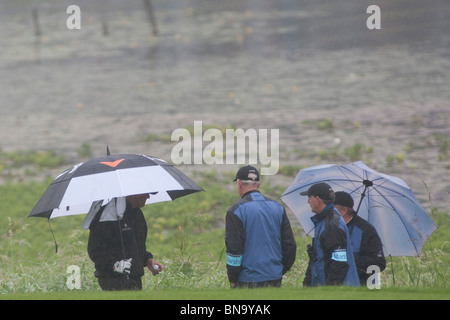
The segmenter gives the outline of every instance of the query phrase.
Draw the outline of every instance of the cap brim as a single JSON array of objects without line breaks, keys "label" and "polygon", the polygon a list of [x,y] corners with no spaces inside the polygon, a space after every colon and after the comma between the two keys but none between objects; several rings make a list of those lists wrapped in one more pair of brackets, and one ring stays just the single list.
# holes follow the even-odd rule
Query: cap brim
[{"label": "cap brim", "polygon": [[305,192],[300,192],[300,195],[305,196],[306,196],[310,193],[307,191],[303,191]]},{"label": "cap brim", "polygon": [[259,179],[254,179],[256,180],[248,179],[246,180],[238,178],[236,178],[232,181],[235,182],[238,180],[238,179],[244,181],[252,181],[257,182],[261,180]]}]

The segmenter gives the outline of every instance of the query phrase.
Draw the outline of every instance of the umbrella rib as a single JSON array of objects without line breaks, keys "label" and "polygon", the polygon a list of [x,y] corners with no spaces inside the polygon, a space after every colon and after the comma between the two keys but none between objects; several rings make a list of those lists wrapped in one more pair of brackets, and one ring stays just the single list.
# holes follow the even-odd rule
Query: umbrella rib
[{"label": "umbrella rib", "polygon": [[[344,168],[347,172],[357,176],[359,177],[357,178],[364,179],[364,177],[360,176],[355,172],[351,171],[347,168],[341,166],[337,168],[344,174],[344,176],[349,180],[347,181],[356,182],[359,180],[350,180],[350,179],[347,174],[343,172]],[[356,185],[355,186],[356,188]]]},{"label": "umbrella rib", "polygon": [[[400,198],[405,198],[414,203],[416,202],[408,196],[389,187],[383,185],[388,182],[386,181],[383,182],[377,185],[374,184],[374,187],[383,188],[386,190],[391,191],[389,192],[395,193],[395,196],[402,197]],[[383,178],[379,178],[374,180],[375,181],[382,179],[385,179]],[[391,196],[389,197],[394,197],[394,195],[389,195]],[[378,192],[380,195],[382,194],[378,191]]]},{"label": "umbrella rib", "polygon": [[[387,197],[382,194],[374,185],[373,187],[374,191],[375,191],[390,205],[390,210],[391,209],[398,214],[397,215],[404,226],[407,233],[410,238],[411,239],[415,239],[407,227],[407,223],[404,222],[403,218],[399,215],[397,211]],[[418,254],[418,249],[414,241],[411,241],[417,254]],[[401,197],[403,197],[409,199],[409,198],[403,195],[402,195],[395,191],[391,189],[387,189],[396,193]],[[376,201],[372,199],[372,201],[376,202]],[[388,206],[384,206],[388,208],[389,208]]]},{"label": "umbrella rib", "polygon": [[363,182],[358,180],[353,180],[349,178],[348,174],[347,174],[343,171],[344,169],[349,173],[353,174],[357,176],[361,179],[364,180],[364,177],[359,176],[356,172],[351,171],[347,168],[341,166],[337,168],[341,171],[341,172],[347,179],[343,181],[347,181],[352,183],[354,187],[354,189],[352,192],[352,193],[362,187],[362,185],[358,185],[357,182]]},{"label": "umbrella rib", "polygon": [[[345,177],[346,178],[325,179],[324,178],[324,182],[325,180],[329,182],[351,182],[356,189],[360,189],[357,183],[361,182],[364,178],[358,175],[357,173],[350,170],[341,166],[336,166],[336,167]],[[318,182],[310,182],[312,183],[305,184],[288,192],[289,193],[285,193],[281,196],[286,196],[299,190],[300,189],[310,186]],[[350,173],[357,176],[357,177],[361,179],[361,180],[352,179],[350,178],[348,173]],[[346,169],[347,173],[342,170]]]},{"label": "umbrella rib", "polygon": [[[286,196],[299,190],[303,188],[308,187],[317,183],[318,182],[310,182],[312,183],[305,184],[292,190],[287,193],[285,193],[281,196]],[[332,182],[347,182],[349,181],[353,183],[356,182],[360,182],[357,180],[352,180],[340,178],[335,178],[337,179],[326,179],[323,181]],[[356,185],[355,186],[356,188]]]},{"label": "umbrella rib", "polygon": [[[383,188],[391,192],[395,193],[398,197],[402,197],[412,201],[410,198],[405,195],[400,193],[397,191],[382,185],[388,182],[385,178],[378,177],[370,181],[374,182],[380,180],[384,180],[377,186],[375,183],[372,187],[389,205],[389,207],[380,202],[373,199],[373,196],[371,197],[367,195],[368,208],[371,208],[370,202],[374,202],[384,207],[389,208],[396,212],[401,222],[404,226],[411,240],[413,238],[407,226],[407,224],[397,212],[392,203],[376,188],[378,187]],[[362,178],[365,180],[369,180],[368,173],[366,170],[362,170],[363,176]],[[411,241],[413,245],[417,254],[418,250],[414,241]],[[351,172],[348,168],[344,168],[350,172]],[[368,192],[370,193],[370,188],[368,188]],[[341,171],[345,176],[345,174],[341,169]]]}]

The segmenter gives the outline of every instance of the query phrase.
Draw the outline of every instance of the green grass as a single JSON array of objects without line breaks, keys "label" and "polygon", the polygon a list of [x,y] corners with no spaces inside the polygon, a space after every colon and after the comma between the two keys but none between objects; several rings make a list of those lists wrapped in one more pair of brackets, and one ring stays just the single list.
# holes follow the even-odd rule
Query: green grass
[{"label": "green grass", "polygon": [[[0,185],[0,276],[0,299],[152,299],[200,300],[207,299],[284,299],[449,299],[450,259],[450,221],[448,213],[432,210],[430,214],[439,227],[426,244],[420,257],[395,257],[388,261],[386,270],[381,274],[381,289],[333,287],[327,288],[303,288],[302,284],[308,261],[305,248],[312,238],[304,236],[300,227],[294,228],[298,248],[296,261],[292,269],[284,276],[282,289],[230,290],[225,269],[224,222],[226,209],[239,198],[235,189],[229,188],[229,177],[217,178],[214,172],[201,172],[193,177],[206,191],[168,202],[145,206],[144,211],[149,229],[147,247],[165,267],[164,271],[155,278],[148,271],[143,278],[143,292],[102,293],[93,274],[95,268],[87,255],[86,249],[89,232],[81,229],[82,216],[63,217],[49,220],[59,246],[56,254],[52,236],[46,219],[38,218],[27,219],[28,214],[51,181],[14,183]],[[66,284],[68,278],[67,267],[75,265],[81,268],[81,290],[70,291]],[[275,198],[280,195],[282,190],[265,182],[263,192]]]},{"label": "green grass", "polygon": [[123,300],[318,300],[316,299],[325,300],[448,300],[450,297],[450,291],[446,288],[388,288],[377,290],[370,290],[366,288],[331,287],[309,288],[300,288],[278,288],[256,289],[183,289],[172,290],[164,289],[138,291],[114,292],[106,292],[95,290],[87,291],[83,291],[36,293],[21,293],[5,295],[0,295],[0,299],[11,300]]}]

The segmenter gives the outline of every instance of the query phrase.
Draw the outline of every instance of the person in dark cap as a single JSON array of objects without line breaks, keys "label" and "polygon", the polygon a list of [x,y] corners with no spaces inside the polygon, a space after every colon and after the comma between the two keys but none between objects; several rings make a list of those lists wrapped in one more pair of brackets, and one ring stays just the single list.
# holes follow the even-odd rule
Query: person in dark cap
[{"label": "person in dark cap", "polygon": [[307,252],[310,259],[303,283],[304,286],[342,285],[359,286],[359,280],[352,251],[350,238],[347,228],[343,219],[339,213],[334,207],[334,203],[335,195],[333,189],[326,183],[313,184],[307,191],[299,193],[303,196],[308,196],[308,203],[315,214],[311,219],[314,224],[314,237],[311,245],[307,245]]},{"label": "person in dark cap", "polygon": [[385,269],[386,263],[382,247],[382,242],[376,230],[369,222],[358,216],[353,209],[354,203],[353,198],[347,193],[343,191],[339,191],[335,193],[335,199],[334,206],[341,214],[347,226],[350,235],[354,257],[361,285],[366,285],[370,274],[366,273],[369,266],[375,265],[379,267],[381,272]]},{"label": "person in dark cap", "polygon": [[260,185],[260,176],[258,170],[251,166],[244,166],[238,170],[235,179],[241,199],[230,207],[226,215],[226,234],[225,241],[226,245],[227,267],[228,279],[232,288],[237,287],[253,288],[262,287],[280,287],[283,275],[292,267],[296,256],[296,244],[290,223],[284,208],[279,202],[270,199],[261,194],[258,189]]}]

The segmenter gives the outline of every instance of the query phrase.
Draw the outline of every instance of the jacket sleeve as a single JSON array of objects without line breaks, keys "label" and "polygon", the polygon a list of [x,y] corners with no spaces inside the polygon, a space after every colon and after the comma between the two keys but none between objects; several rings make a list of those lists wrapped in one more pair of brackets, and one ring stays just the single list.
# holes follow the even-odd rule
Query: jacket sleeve
[{"label": "jacket sleeve", "polygon": [[226,228],[225,241],[226,245],[227,267],[227,273],[229,281],[234,283],[238,281],[239,275],[241,271],[242,256],[244,252],[245,240],[245,233],[243,227],[242,221],[232,211],[228,211],[226,217]]},{"label": "jacket sleeve", "polygon": [[111,224],[115,222],[103,222],[101,223],[92,223],[90,227],[90,231],[88,243],[88,254],[92,261],[94,262],[96,270],[101,274],[105,275],[113,273],[113,266],[116,261],[120,260],[120,252],[116,252],[117,250],[111,249],[111,242],[115,235],[111,232],[113,229]]},{"label": "jacket sleeve", "polygon": [[291,226],[287,215],[284,210],[281,228],[281,238],[282,254],[283,274],[290,270],[295,261],[296,255],[296,251],[297,247]]},{"label": "jacket sleeve", "polygon": [[146,243],[148,230],[146,220],[142,211],[142,210],[139,209],[138,213],[140,221],[138,224],[139,224],[141,230],[140,231],[142,235],[141,236],[141,241],[143,244],[143,264],[142,262],[144,269],[147,265],[147,260],[153,258],[153,254],[148,251],[147,250]]},{"label": "jacket sleeve", "polygon": [[[332,258],[333,251],[340,250],[346,250],[347,246],[346,236],[345,233],[334,220],[328,222],[324,231],[320,237],[321,244],[324,254],[324,258],[325,276],[326,285],[341,285],[344,281],[349,267],[347,262],[342,261],[338,261]],[[347,252],[345,254],[353,254]]]},{"label": "jacket sleeve", "polygon": [[367,268],[371,265],[376,265],[380,267],[380,271],[384,270],[386,266],[385,258],[383,253],[381,240],[378,235],[375,228],[371,227],[364,230],[363,236],[361,242],[361,249],[359,253],[354,255],[356,264],[359,272],[367,273]]},{"label": "jacket sleeve", "polygon": [[145,253],[144,262],[143,260],[144,264],[143,266],[146,267],[147,265],[147,261],[148,259],[152,259],[153,257],[153,256],[150,252],[146,251]]},{"label": "jacket sleeve", "polygon": [[303,281],[303,286],[308,287],[312,286],[311,285],[311,260],[310,258],[308,265],[305,275],[305,277]]}]

